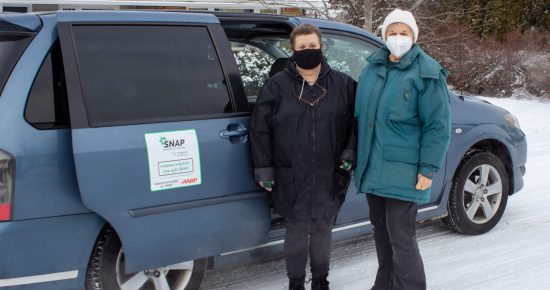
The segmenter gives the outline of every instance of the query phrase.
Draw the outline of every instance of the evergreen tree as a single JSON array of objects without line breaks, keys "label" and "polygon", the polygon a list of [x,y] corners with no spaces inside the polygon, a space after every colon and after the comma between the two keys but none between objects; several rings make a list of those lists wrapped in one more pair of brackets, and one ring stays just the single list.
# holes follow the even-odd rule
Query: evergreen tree
[{"label": "evergreen tree", "polygon": [[467,0],[467,10],[471,11],[465,19],[470,28],[480,37],[495,37],[500,40],[504,40],[509,32],[519,29],[522,31],[533,28],[542,28],[546,30],[550,30],[550,0],[494,0],[490,1],[486,0]]}]

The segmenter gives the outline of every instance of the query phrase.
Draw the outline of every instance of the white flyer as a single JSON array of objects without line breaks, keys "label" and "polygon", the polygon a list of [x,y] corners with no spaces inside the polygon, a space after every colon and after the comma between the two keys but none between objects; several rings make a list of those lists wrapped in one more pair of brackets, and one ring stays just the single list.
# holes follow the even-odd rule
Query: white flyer
[{"label": "white flyer", "polygon": [[151,191],[156,191],[172,189],[189,186],[200,185],[202,181],[201,176],[201,165],[198,140],[195,129],[190,130],[170,131],[145,134],[145,138],[147,150],[150,176],[150,185]]}]

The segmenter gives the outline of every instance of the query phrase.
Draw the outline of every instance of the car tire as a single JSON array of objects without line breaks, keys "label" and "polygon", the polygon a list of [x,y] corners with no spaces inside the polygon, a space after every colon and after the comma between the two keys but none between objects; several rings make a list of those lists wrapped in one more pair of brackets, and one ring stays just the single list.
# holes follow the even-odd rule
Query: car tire
[{"label": "car tire", "polygon": [[475,235],[484,233],[492,229],[500,220],[504,212],[507,202],[509,190],[509,181],[507,172],[501,160],[496,156],[489,152],[475,150],[468,152],[460,164],[454,178],[448,201],[448,216],[442,219],[447,226],[454,231],[461,233]]},{"label": "car tire", "polygon": [[168,283],[170,290],[190,290],[199,289],[205,274],[207,266],[207,259],[200,259],[165,267],[129,274],[125,273],[124,268],[124,254],[120,240],[113,228],[107,226],[102,232],[95,244],[87,269],[86,280],[86,290],[110,290],[114,289],[151,290],[163,289],[160,285],[164,282]]}]

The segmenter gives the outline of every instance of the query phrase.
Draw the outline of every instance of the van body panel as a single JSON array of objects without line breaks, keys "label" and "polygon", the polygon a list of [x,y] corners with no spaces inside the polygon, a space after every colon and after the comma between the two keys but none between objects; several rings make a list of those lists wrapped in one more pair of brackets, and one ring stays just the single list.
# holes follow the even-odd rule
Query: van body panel
[{"label": "van body panel", "polygon": [[0,223],[0,243],[2,247],[2,255],[0,255],[0,286],[2,286],[2,280],[71,271],[78,271],[78,277],[81,286],[91,250],[99,233],[104,225],[104,221],[94,213],[89,214],[70,215],[29,220]]},{"label": "van body panel", "polygon": [[28,95],[41,65],[53,44],[58,37],[57,32],[55,15],[42,16],[43,27],[28,47],[13,70],[0,97],[0,131],[2,135],[0,139],[0,147],[14,156],[16,161],[16,182],[14,196],[13,220],[20,220],[85,213],[91,211],[82,205],[77,185],[72,151],[70,130],[39,130],[33,127],[24,120],[24,113]]}]

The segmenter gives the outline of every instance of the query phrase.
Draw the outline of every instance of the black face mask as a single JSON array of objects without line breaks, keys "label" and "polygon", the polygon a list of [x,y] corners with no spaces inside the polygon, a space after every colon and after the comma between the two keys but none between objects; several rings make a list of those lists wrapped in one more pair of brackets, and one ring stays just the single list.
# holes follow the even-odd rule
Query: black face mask
[{"label": "black face mask", "polygon": [[306,49],[299,51],[294,51],[293,54],[292,59],[299,68],[310,70],[316,67],[321,63],[322,59],[322,49]]}]

